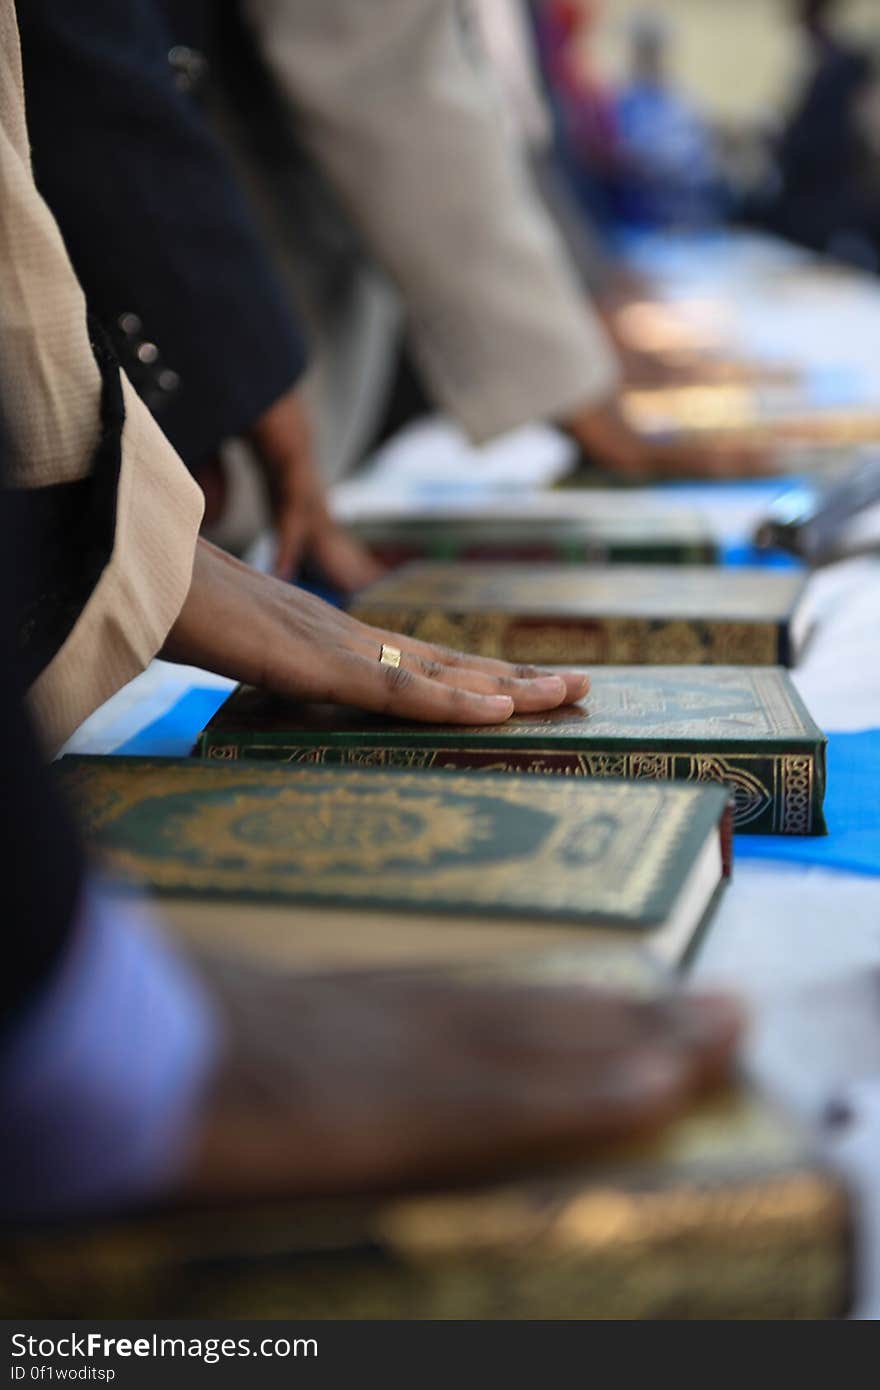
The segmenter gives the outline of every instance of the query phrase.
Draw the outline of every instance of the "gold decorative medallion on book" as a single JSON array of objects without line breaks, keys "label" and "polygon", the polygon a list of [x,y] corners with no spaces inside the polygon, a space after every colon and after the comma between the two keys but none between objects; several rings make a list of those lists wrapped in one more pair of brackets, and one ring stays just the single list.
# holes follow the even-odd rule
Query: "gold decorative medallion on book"
[{"label": "gold decorative medallion on book", "polygon": [[630,938],[670,962],[680,961],[692,947],[729,869],[729,794],[716,786],[545,779],[313,768],[109,757],[63,759],[57,772],[91,844],[117,881],[144,885],[163,895],[165,915],[182,931],[216,938],[246,916],[268,944],[279,932],[304,964],[467,959],[588,939]]}]

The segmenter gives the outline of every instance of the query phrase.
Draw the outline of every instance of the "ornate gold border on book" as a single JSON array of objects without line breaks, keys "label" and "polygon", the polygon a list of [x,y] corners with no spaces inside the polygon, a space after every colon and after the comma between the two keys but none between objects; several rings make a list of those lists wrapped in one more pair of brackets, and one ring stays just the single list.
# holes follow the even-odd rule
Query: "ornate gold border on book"
[{"label": "ornate gold border on book", "polygon": [[677,665],[719,665],[772,666],[779,662],[779,628],[775,622],[683,619],[670,620],[634,619],[613,616],[521,615],[494,612],[478,613],[369,607],[357,608],[355,615],[363,622],[400,632],[427,642],[514,662],[538,661],[544,664]]},{"label": "ornate gold border on book", "polygon": [[783,833],[794,834],[808,833],[812,825],[812,810],[816,772],[814,759],[808,755],[790,755],[780,760],[780,772],[782,780],[781,815],[781,828]]},{"label": "ornate gold border on book", "polygon": [[[773,831],[788,835],[809,835],[814,831],[813,810],[816,787],[816,758],[810,754],[736,754],[736,763],[771,763],[772,783],[769,787],[751,771],[719,755],[645,752],[617,752],[573,753],[558,749],[501,749],[490,747],[468,749],[459,756],[493,759],[469,771],[562,777],[614,778],[624,780],[675,780],[675,764],[687,763],[687,771],[676,780],[722,784],[732,787],[735,803],[735,825],[739,829],[752,824],[772,808]],[[231,761],[254,754],[270,754],[266,760],[304,766],[353,766],[394,769],[462,771],[462,764],[454,750],[387,747],[354,748],[337,745],[297,747],[250,742],[244,745],[209,745],[205,753],[208,761]],[[455,762],[444,761],[451,756],[457,757]]]},{"label": "ornate gold border on book", "polygon": [[[484,795],[468,772],[429,784],[418,774],[395,773],[387,782],[374,772],[351,770],[343,780],[304,766],[294,780],[282,766],[219,768],[196,762],[190,767],[144,766],[130,782],[114,768],[68,768],[64,779],[77,804],[87,833],[95,837],[112,871],[167,891],[305,894],[314,902],[364,901],[364,872],[374,872],[373,897],[426,907],[444,901],[543,914],[583,912],[584,866],[602,864],[602,875],[594,874],[595,914],[642,916],[691,824],[693,803],[683,787],[658,787],[658,796],[633,803],[630,786],[611,785],[586,808],[579,788],[562,779],[544,784],[541,810],[556,821],[512,873],[510,859],[435,863],[438,854],[461,853],[491,831],[490,810],[480,798],[534,810],[535,793],[530,779],[500,778]],[[191,810],[185,803],[174,814],[175,851],[191,850],[191,860],[101,843],[102,833],[124,814],[150,800],[195,794],[202,798]],[[222,801],[203,798],[211,781],[223,795]],[[415,864],[415,870],[400,871],[401,858]]]}]

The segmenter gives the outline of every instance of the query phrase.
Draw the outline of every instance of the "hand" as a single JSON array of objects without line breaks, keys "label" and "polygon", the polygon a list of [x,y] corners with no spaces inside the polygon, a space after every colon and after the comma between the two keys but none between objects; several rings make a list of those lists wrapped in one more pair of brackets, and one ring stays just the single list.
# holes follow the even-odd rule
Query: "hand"
[{"label": "hand", "polygon": [[187,1195],[205,1198],[337,1195],[485,1177],[502,1165],[537,1159],[580,1158],[603,1142],[649,1133],[687,1108],[696,1093],[726,1076],[739,1028],[739,1013],[727,998],[672,998],[659,1002],[640,1002],[579,987],[460,984],[414,974],[296,979],[213,958],[197,962],[226,1024],[226,1052],[202,1112],[199,1136],[186,1181]]},{"label": "hand", "polygon": [[621,304],[614,298],[601,301],[596,305],[603,324],[616,352],[624,385],[628,387],[654,388],[701,383],[705,378],[705,359],[695,354],[685,355],[645,349],[633,343],[621,326]]},{"label": "hand", "polygon": [[[458,724],[497,724],[519,711],[540,711],[580,699],[590,687],[586,674],[556,673],[459,653],[365,625],[307,593],[255,571],[201,539],[197,544],[192,583],[187,599],[162,652],[166,659],[194,665],[255,685],[302,699],[352,705],[405,719]],[[401,649],[402,663],[397,669],[378,662],[382,643]]]},{"label": "hand", "polygon": [[277,551],[273,573],[288,580],[307,556],[332,585],[345,592],[351,592],[372,582],[382,574],[383,568],[364,547],[338,525],[329,513],[324,488],[315,464],[308,421],[298,393],[291,391],[274,403],[254,425],[249,437],[266,477],[277,533]]},{"label": "hand", "polygon": [[705,442],[688,439],[672,443],[651,441],[637,434],[626,421],[616,399],[599,406],[586,409],[564,425],[587,455],[598,464],[634,482],[687,477],[719,480],[767,475],[775,469],[772,452],[752,444],[714,440]]}]

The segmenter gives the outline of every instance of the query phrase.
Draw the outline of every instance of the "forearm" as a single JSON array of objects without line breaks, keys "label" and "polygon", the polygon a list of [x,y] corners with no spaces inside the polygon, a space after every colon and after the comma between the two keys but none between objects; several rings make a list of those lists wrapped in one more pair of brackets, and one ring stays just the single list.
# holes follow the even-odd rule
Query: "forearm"
[{"label": "forearm", "polygon": [[287,591],[290,587],[258,573],[226,552],[201,538],[195,548],[192,577],[187,597],[160,653],[164,659],[198,667],[253,685],[265,685],[266,655],[272,640],[266,597],[278,586]]},{"label": "forearm", "polygon": [[287,0],[248,0],[247,9],[265,57],[285,92],[297,125],[376,255],[403,292],[414,346],[436,399],[479,440],[535,418],[557,419],[606,397],[616,382],[616,362],[602,327],[585,304],[582,289],[551,220],[531,186],[522,161],[505,137],[491,86],[464,47],[453,5],[447,0],[384,0],[379,8],[335,0],[293,5]]}]

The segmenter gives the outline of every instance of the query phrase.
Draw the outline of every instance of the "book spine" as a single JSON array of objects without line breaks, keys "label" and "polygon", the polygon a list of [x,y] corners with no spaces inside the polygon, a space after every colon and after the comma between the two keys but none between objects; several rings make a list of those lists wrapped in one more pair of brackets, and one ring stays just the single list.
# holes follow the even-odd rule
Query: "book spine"
[{"label": "book spine", "polygon": [[366,623],[390,629],[418,639],[516,663],[619,665],[767,665],[790,664],[790,654],[786,631],[778,623],[691,619],[662,620],[618,617],[537,616],[494,612],[463,613],[433,609],[385,608],[366,605],[353,607],[353,616]]},{"label": "book spine", "polygon": [[227,733],[212,735],[209,729],[200,737],[200,756],[214,762],[240,759],[281,761],[298,765],[328,765],[488,772],[533,775],[606,777],[630,780],[678,780],[726,785],[731,789],[734,807],[734,827],[737,833],[763,833],[787,835],[821,835],[826,831],[823,813],[824,775],[821,749],[794,753],[731,754],[666,752],[643,748],[625,751],[521,750],[497,747],[448,749],[347,744],[304,745],[293,740],[258,741],[254,735]]}]

